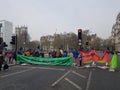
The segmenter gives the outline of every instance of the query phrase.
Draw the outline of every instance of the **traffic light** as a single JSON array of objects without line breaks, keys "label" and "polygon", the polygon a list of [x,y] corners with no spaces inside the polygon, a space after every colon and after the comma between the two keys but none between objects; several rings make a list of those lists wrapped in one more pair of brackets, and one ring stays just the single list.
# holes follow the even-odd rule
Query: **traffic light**
[{"label": "traffic light", "polygon": [[3,42],[3,39],[4,38],[0,37],[0,46]]},{"label": "traffic light", "polygon": [[82,39],[82,29],[78,29],[78,39]]},{"label": "traffic light", "polygon": [[78,44],[81,45],[82,45],[82,29],[78,29]]},{"label": "traffic light", "polygon": [[87,41],[86,44],[87,45],[90,43]]},{"label": "traffic light", "polygon": [[8,46],[5,41],[4,43],[3,41],[3,46],[6,47]]},{"label": "traffic light", "polygon": [[4,38],[0,37],[0,52],[2,52],[4,48],[3,45],[3,39]]},{"label": "traffic light", "polygon": [[16,41],[16,36],[11,36],[11,40],[10,44],[11,44],[15,45]]}]

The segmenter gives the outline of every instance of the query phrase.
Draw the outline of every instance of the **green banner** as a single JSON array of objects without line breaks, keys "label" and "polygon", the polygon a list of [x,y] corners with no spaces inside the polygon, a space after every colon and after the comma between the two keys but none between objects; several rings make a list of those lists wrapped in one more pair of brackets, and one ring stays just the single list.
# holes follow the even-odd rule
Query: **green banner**
[{"label": "green banner", "polygon": [[24,63],[35,64],[48,65],[58,65],[71,66],[72,64],[73,57],[68,57],[54,58],[44,58],[36,57],[28,56],[30,57],[26,56],[17,54],[17,62]]}]

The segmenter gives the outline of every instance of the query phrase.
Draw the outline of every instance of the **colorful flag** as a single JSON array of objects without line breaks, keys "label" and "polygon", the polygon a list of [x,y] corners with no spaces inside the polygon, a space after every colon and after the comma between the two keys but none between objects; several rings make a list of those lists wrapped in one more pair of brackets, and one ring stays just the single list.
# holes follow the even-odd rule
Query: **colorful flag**
[{"label": "colorful flag", "polygon": [[117,56],[115,52],[110,63],[110,67],[114,69],[118,68],[117,67]]}]

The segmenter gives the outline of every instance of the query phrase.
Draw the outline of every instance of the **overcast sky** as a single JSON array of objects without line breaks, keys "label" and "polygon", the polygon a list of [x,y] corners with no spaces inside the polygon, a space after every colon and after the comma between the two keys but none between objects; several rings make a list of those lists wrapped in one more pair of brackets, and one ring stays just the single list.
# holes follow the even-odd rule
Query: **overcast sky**
[{"label": "overcast sky", "polygon": [[115,22],[116,18],[116,17],[120,11],[120,0],[0,0],[0,20],[5,20],[9,21],[13,23],[14,27],[17,26],[26,25],[28,28],[28,32],[30,35],[32,40],[39,40],[40,38],[40,36],[47,35],[53,35],[56,31],[56,33],[73,32],[77,34],[77,29],[81,28],[81,29],[85,30],[88,29],[92,32],[90,33],[97,33],[98,36],[105,39],[109,37],[111,34],[112,27]]}]

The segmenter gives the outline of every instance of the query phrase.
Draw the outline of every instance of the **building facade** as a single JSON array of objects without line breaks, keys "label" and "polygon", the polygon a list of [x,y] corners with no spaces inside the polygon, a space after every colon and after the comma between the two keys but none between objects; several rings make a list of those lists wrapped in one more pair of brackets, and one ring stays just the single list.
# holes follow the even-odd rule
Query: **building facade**
[{"label": "building facade", "polygon": [[22,33],[28,33],[28,27],[26,26],[17,26],[19,27],[15,27],[15,32],[18,36]]},{"label": "building facade", "polygon": [[19,27],[15,27],[15,34],[17,34],[17,44],[18,48],[23,47],[25,50],[27,47],[27,45],[29,41],[28,38],[29,38],[28,31],[28,27],[26,26],[17,26]]},{"label": "building facade", "polygon": [[113,26],[112,29],[112,38],[114,45],[115,50],[120,52],[120,13],[117,15],[116,22]]},{"label": "building facade", "polygon": [[48,36],[42,36],[40,39],[40,48],[44,49],[45,50],[53,50],[54,49],[53,46],[54,36],[50,35],[46,35]]},{"label": "building facade", "polygon": [[11,37],[13,33],[13,23],[5,20],[0,20],[0,24],[2,25],[1,28],[0,33],[0,37],[4,38],[3,39],[3,42],[7,42],[5,43],[9,46],[5,48],[9,49],[12,49],[12,47],[10,43],[11,41]]}]

